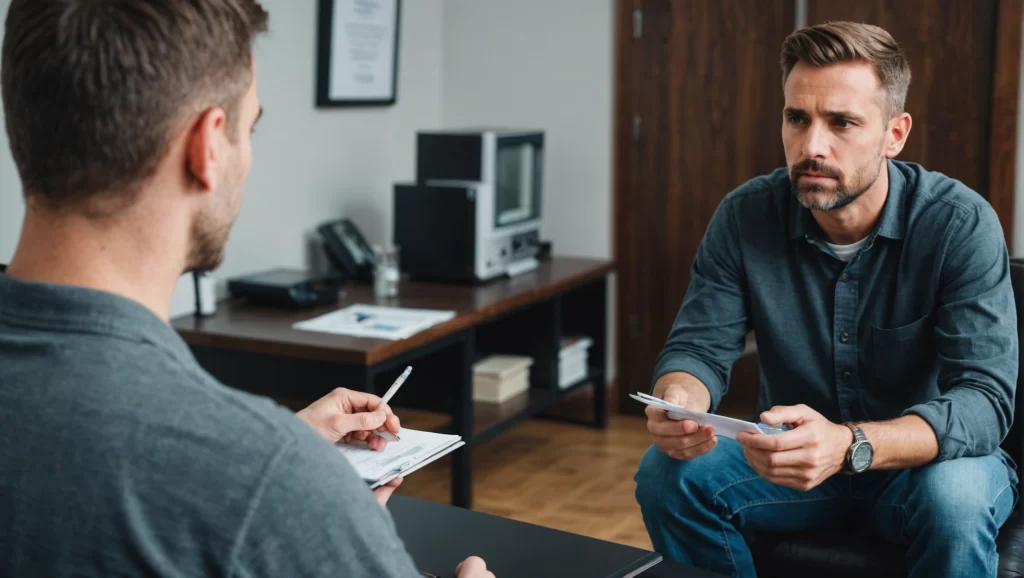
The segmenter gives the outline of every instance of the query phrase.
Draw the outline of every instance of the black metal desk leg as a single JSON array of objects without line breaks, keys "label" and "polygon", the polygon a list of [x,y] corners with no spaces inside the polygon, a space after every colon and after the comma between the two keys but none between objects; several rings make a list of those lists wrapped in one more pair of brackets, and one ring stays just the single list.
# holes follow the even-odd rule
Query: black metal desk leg
[{"label": "black metal desk leg", "polygon": [[594,405],[595,417],[594,426],[601,429],[607,428],[607,382],[603,375],[594,384]]},{"label": "black metal desk leg", "polygon": [[473,429],[472,370],[474,358],[474,343],[475,339],[472,329],[466,334],[461,353],[457,379],[457,391],[458,401],[453,419],[455,433],[461,436],[466,445],[455,452],[453,456],[451,476],[452,504],[459,507],[472,508],[472,466],[471,462]]}]

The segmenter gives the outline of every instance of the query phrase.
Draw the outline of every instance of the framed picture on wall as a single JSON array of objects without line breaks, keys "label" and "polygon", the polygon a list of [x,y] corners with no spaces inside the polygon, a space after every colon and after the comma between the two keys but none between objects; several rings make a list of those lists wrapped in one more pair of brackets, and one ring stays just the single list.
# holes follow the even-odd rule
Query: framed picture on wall
[{"label": "framed picture on wall", "polygon": [[395,104],[397,97],[398,42],[400,14],[400,0],[320,0],[319,9],[316,103],[318,107],[385,106]]}]

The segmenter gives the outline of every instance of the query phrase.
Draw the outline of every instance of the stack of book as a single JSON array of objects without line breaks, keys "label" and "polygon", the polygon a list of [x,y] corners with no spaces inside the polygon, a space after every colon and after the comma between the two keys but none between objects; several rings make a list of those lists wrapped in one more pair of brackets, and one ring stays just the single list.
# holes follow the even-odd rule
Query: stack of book
[{"label": "stack of book", "polygon": [[591,338],[582,336],[562,338],[559,356],[559,387],[564,389],[586,378],[588,374],[588,352],[593,343]]},{"label": "stack of book", "polygon": [[530,368],[533,363],[533,359],[529,357],[502,355],[492,355],[474,364],[473,373],[473,401],[492,403],[501,403],[528,390],[530,386]]}]

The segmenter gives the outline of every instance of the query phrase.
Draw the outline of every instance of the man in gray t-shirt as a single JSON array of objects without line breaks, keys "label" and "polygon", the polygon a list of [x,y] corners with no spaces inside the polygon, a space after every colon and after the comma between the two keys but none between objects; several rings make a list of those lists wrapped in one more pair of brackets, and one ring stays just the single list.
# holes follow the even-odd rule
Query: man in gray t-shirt
[{"label": "man in gray t-shirt", "polygon": [[[252,37],[266,28],[267,15],[255,0],[149,0],[141,2],[66,0],[13,0],[7,13],[0,77],[7,132],[24,190],[26,210],[19,243],[7,271],[0,272],[0,576],[290,576],[418,577],[384,505],[396,484],[372,493],[331,443],[351,434],[378,449],[386,442],[374,432],[386,428],[397,434],[400,422],[376,396],[339,389],[295,415],[267,400],[224,387],[206,373],[167,322],[175,280],[186,270],[212,270],[220,264],[227,235],[237,215],[251,162],[250,131],[261,113],[252,66]],[[494,578],[479,558],[470,558],[455,571],[458,578]]]},{"label": "man in gray t-shirt", "polygon": [[136,575],[306,576],[327,575],[411,577],[417,574],[387,514],[342,457],[310,427],[270,401],[224,387],[206,374],[174,331],[141,305],[123,297],[85,288],[28,282],[0,274],[0,424],[0,558],[0,574],[13,576]]}]

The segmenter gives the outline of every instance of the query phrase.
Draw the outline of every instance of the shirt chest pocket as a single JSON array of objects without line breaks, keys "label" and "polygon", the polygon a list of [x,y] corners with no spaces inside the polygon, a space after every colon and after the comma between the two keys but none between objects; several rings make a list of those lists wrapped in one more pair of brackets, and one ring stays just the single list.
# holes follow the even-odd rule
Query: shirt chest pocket
[{"label": "shirt chest pocket", "polygon": [[936,342],[934,332],[935,322],[934,315],[929,314],[909,324],[893,328],[871,327],[868,354],[868,372],[872,377],[870,387],[873,393],[883,398],[900,398],[905,397],[920,389],[919,384],[933,373],[936,360]]}]

